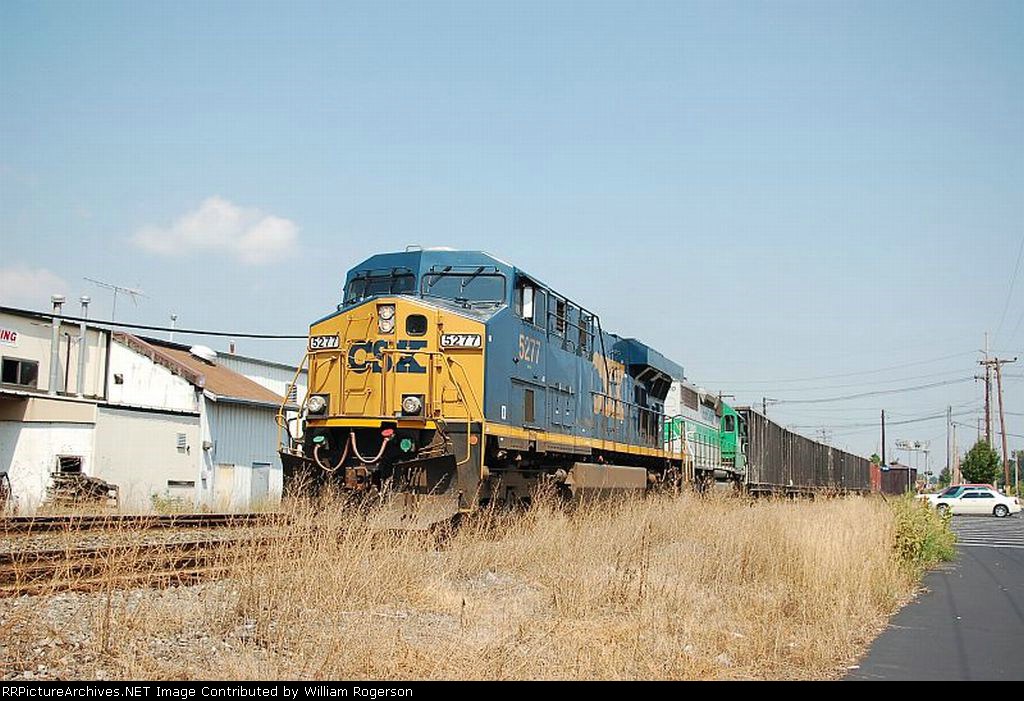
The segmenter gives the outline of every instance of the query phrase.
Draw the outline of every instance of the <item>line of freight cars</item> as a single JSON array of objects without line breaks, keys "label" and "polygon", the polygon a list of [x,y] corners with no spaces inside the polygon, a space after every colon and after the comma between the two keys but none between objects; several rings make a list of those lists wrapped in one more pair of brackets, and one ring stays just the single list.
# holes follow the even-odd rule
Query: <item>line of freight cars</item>
[{"label": "line of freight cars", "polygon": [[718,397],[701,389],[684,379],[674,381],[666,396],[665,409],[666,414],[665,439],[667,450],[685,453],[692,462],[697,481],[707,481],[712,477],[718,483],[728,482],[754,495],[764,494],[861,493],[881,491],[882,486],[877,467],[866,459],[787,430],[751,407],[733,407]]},{"label": "line of freight cars", "polygon": [[788,494],[793,495],[823,492],[867,493],[873,491],[873,471],[879,469],[867,459],[810,439],[782,427],[754,409],[746,407],[736,409],[740,417],[741,442],[745,430],[746,468],[743,478],[747,491],[753,494]]}]

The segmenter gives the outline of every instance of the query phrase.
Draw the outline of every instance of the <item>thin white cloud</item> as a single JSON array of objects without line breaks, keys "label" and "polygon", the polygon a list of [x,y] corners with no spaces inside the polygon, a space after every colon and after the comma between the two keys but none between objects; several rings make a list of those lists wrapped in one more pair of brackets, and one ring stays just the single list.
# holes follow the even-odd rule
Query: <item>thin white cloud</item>
[{"label": "thin white cloud", "polygon": [[31,309],[46,310],[50,308],[50,298],[52,294],[65,294],[69,288],[67,282],[56,274],[46,268],[33,268],[23,263],[0,267],[0,305],[14,307],[26,307]]},{"label": "thin white cloud", "polygon": [[204,200],[198,208],[183,215],[168,227],[148,225],[138,230],[132,239],[136,245],[155,254],[167,256],[179,256],[198,252],[225,253],[248,265],[259,265],[282,259],[291,253],[298,237],[298,226],[292,221],[251,208],[243,208],[219,196],[213,196]]}]

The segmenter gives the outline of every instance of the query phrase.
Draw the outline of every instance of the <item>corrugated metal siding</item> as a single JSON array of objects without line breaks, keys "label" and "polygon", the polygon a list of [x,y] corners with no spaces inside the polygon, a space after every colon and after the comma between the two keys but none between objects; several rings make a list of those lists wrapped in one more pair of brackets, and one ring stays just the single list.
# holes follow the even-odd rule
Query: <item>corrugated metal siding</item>
[{"label": "corrugated metal siding", "polygon": [[255,462],[277,464],[278,430],[275,419],[276,409],[256,407],[219,402],[207,402],[213,444],[213,462],[219,464],[230,464],[250,466]]}]

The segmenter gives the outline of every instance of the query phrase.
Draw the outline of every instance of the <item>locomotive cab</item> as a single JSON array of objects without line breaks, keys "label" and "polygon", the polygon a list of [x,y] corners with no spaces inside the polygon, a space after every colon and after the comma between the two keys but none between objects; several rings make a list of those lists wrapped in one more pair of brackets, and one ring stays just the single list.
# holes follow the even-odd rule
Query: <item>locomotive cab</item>
[{"label": "locomotive cab", "polygon": [[735,478],[741,477],[745,473],[746,455],[746,421],[732,407],[723,402],[720,434],[721,438],[721,457],[723,469]]}]

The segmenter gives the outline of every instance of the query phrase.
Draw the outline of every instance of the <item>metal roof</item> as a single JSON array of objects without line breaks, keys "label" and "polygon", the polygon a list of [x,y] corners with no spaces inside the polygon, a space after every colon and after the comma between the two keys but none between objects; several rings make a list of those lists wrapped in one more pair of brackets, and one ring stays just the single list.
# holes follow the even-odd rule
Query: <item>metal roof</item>
[{"label": "metal roof", "polygon": [[240,374],[221,365],[206,361],[191,354],[186,346],[150,338],[144,339],[125,333],[116,332],[114,338],[137,352],[141,352],[185,379],[195,386],[213,395],[214,399],[266,405],[279,406],[284,402],[284,398]]}]

